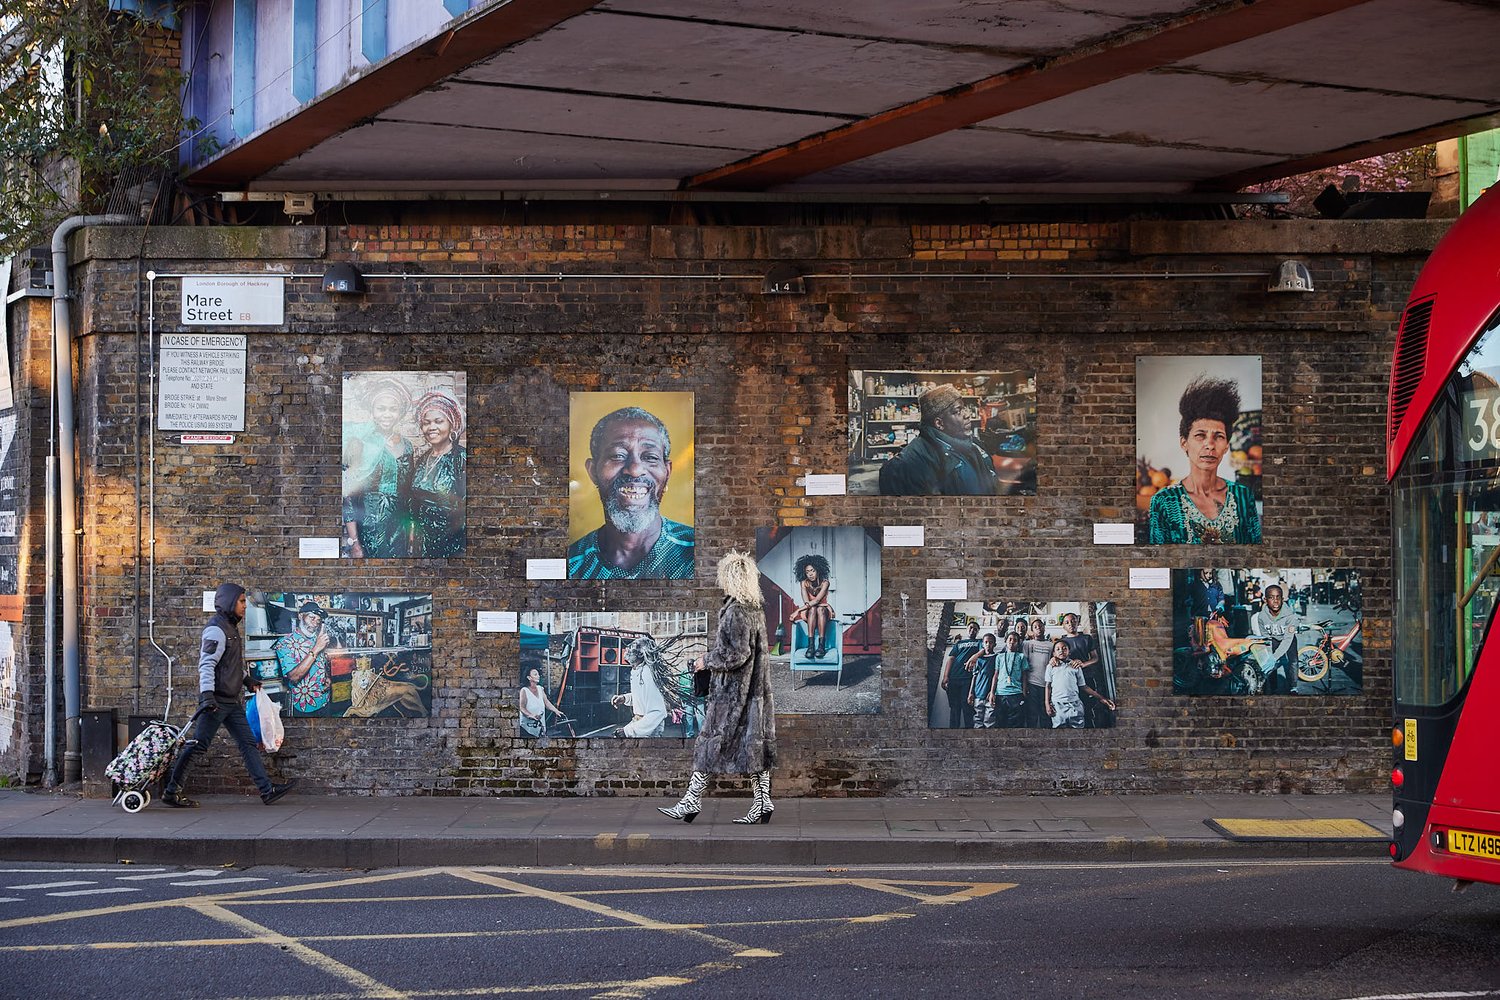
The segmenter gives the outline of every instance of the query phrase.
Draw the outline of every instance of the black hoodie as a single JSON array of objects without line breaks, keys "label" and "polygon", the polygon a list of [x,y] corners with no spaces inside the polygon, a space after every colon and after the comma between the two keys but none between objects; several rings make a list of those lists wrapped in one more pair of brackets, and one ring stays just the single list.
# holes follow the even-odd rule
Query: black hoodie
[{"label": "black hoodie", "polygon": [[240,619],[235,613],[236,604],[245,591],[238,585],[227,583],[218,586],[215,596],[216,613],[202,633],[199,665],[199,693],[212,691],[217,699],[236,702],[240,697],[246,680],[242,638],[239,628]]}]

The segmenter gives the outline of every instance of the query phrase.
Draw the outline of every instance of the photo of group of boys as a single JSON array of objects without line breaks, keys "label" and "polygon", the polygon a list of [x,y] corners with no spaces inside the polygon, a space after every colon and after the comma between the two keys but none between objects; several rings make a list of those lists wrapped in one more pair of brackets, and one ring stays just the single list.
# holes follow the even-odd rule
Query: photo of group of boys
[{"label": "photo of group of boys", "polygon": [[283,592],[267,594],[264,603],[248,602],[244,624],[247,665],[262,685],[263,691],[281,706],[283,713],[296,717],[428,717],[431,713],[432,659],[432,597],[428,594],[300,593]]},{"label": "photo of group of boys", "polygon": [[928,724],[931,729],[977,729],[1022,728],[1051,729],[1107,728],[1115,726],[1116,612],[1110,601],[929,601],[928,686]]},{"label": "photo of group of boys", "polygon": [[1196,695],[1299,695],[1356,694],[1362,691],[1362,591],[1359,571],[1346,569],[1224,569],[1201,567],[1173,571],[1174,637],[1174,693]]},{"label": "photo of group of boys", "polygon": [[758,529],[756,537],[756,558],[760,572],[767,633],[770,642],[771,684],[777,714],[877,714],[880,710],[880,677],[882,649],[880,600],[882,547],[880,529],[860,526],[835,527],[782,527]]},{"label": "photo of group of boys", "polygon": [[702,698],[694,695],[692,663],[707,650],[708,615],[701,611],[659,611],[651,612],[533,612],[520,615],[520,671],[517,695],[519,737],[539,740],[604,737],[621,739],[690,738],[696,736],[703,718]]}]

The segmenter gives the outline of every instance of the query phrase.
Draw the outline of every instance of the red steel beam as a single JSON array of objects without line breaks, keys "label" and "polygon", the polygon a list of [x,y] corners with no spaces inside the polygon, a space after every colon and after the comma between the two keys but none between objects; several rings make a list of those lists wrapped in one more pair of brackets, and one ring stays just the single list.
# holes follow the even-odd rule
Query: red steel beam
[{"label": "red steel beam", "polygon": [[189,175],[188,182],[211,187],[239,187],[363,120],[372,117],[498,51],[539,34],[597,5],[600,0],[511,0],[487,12],[479,14],[423,44],[376,67],[342,87],[319,98],[297,113],[228,149]]},{"label": "red steel beam", "polygon": [[1143,29],[1137,29],[842,126],[689,178],[682,186],[687,189],[761,190],[1057,98],[1360,5],[1371,0],[1228,0]]}]

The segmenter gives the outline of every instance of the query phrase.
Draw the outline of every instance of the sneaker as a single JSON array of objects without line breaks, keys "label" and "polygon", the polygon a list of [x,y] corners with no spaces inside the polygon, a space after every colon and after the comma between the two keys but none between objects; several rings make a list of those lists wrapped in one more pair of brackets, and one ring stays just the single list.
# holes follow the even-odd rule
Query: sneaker
[{"label": "sneaker", "polygon": [[165,805],[180,808],[193,808],[199,805],[196,801],[191,799],[184,794],[180,793],[174,793],[169,791],[163,793],[159,801]]},{"label": "sneaker", "polygon": [[261,798],[264,804],[268,805],[273,803],[290,791],[296,783],[296,779],[292,779],[282,784],[273,784],[272,788],[269,792],[262,794]]}]

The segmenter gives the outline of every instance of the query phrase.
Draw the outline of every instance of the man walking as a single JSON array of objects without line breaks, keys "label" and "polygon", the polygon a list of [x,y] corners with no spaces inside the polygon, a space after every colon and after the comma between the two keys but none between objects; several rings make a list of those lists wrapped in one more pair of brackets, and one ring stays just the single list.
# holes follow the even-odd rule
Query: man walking
[{"label": "man walking", "polygon": [[199,664],[199,714],[193,738],[186,742],[174,763],[161,802],[176,807],[195,807],[198,803],[183,794],[183,781],[194,755],[204,753],[221,726],[226,727],[236,742],[264,803],[269,805],[290,790],[294,783],[273,784],[267,775],[243,705],[242,694],[247,685],[252,691],[259,687],[259,683],[247,676],[243,653],[243,641],[239,628],[246,609],[245,590],[236,584],[224,583],[215,593],[215,614],[202,633]]}]

